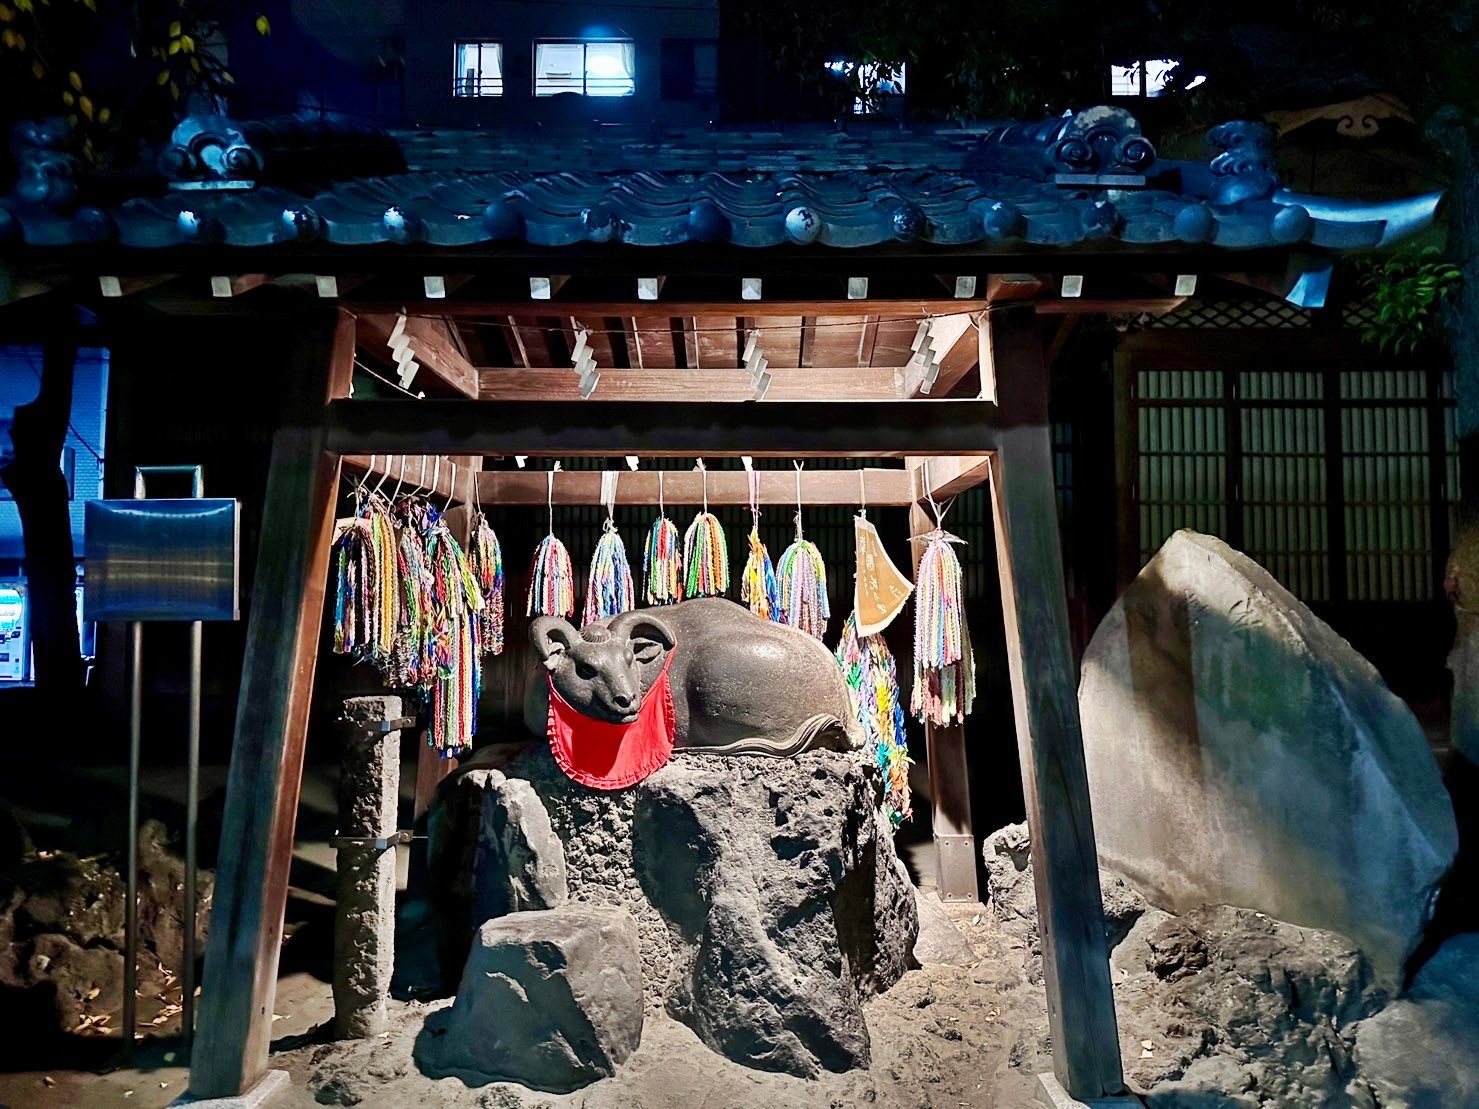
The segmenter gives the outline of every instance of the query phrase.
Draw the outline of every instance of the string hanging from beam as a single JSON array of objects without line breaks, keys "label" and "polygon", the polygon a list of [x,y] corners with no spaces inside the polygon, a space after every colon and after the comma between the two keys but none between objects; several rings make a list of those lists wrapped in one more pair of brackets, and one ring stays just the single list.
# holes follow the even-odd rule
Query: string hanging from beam
[{"label": "string hanging from beam", "polygon": [[569,554],[565,546],[554,534],[553,499],[554,474],[560,467],[556,461],[555,468],[548,472],[548,490],[549,532],[537,548],[534,558],[526,610],[527,616],[542,615],[570,617],[575,610],[574,572]]},{"label": "string hanging from beam", "polygon": [[730,582],[727,543],[722,527],[717,517],[708,511],[707,470],[703,460],[699,459],[696,466],[704,476],[703,508],[685,532],[683,553],[686,570],[686,593],[689,598],[722,596],[727,592]]},{"label": "string hanging from beam", "polygon": [[591,562],[582,624],[589,624],[634,608],[634,592],[632,576],[624,544],[616,528],[614,517],[614,509],[619,471],[604,471],[601,476],[601,500],[607,511],[607,516]]},{"label": "string hanging from beam", "polygon": [[645,584],[645,600],[650,607],[676,603],[683,599],[683,580],[682,553],[675,524],[666,517],[663,490],[663,471],[658,470],[658,486],[659,516],[650,529],[644,557],[643,575]]},{"label": "string hanging from beam", "polygon": [[758,527],[761,513],[759,503],[760,473],[753,468],[750,458],[745,457],[749,490],[749,502],[752,515],[752,528],[749,534],[749,554],[741,576],[740,595],[751,611],[761,618],[777,622],[781,622],[780,586],[774,566],[766,548],[760,537]]},{"label": "string hanging from beam", "polygon": [[964,609],[961,566],[952,546],[964,541],[942,529],[944,512],[932,497],[927,461],[924,465],[924,486],[935,522],[933,530],[916,540],[926,544],[917,573],[914,646],[915,666],[911,711],[919,720],[941,726],[960,723],[971,710],[975,693],[975,666]]},{"label": "string hanging from beam", "polygon": [[431,701],[431,724],[427,741],[445,758],[458,756],[462,749],[471,747],[481,675],[477,617],[483,607],[483,598],[462,549],[440,513],[435,515],[427,535],[426,548],[432,571],[432,606],[435,617],[432,645],[435,670]]},{"label": "string hanging from beam", "polygon": [[823,638],[830,615],[825,566],[820,550],[804,536],[801,479],[803,463],[795,462],[796,488],[795,541],[782,552],[778,569],[781,603],[781,621],[819,639]]}]

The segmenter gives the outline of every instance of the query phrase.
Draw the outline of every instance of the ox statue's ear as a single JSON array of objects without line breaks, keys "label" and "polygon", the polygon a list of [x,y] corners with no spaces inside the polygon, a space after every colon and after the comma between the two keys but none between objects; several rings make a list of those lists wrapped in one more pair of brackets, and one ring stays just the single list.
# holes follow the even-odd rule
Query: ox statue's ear
[{"label": "ox statue's ear", "polygon": [[637,661],[644,664],[655,662],[672,649],[675,643],[674,635],[666,623],[646,610],[634,610],[619,615],[611,621],[610,629],[614,637],[626,639],[630,642]]},{"label": "ox statue's ear", "polygon": [[564,618],[551,616],[542,616],[532,621],[530,627],[530,641],[547,670],[553,670],[558,666],[559,660],[580,638],[576,629]]}]

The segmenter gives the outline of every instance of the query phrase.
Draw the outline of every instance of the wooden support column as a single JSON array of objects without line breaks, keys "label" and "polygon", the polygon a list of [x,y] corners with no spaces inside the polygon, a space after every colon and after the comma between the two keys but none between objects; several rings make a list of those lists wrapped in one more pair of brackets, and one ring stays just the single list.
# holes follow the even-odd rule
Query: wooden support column
[{"label": "wooden support column", "polygon": [[338,455],[327,450],[323,411],[326,401],[348,395],[354,355],[354,317],[341,310],[317,331],[295,336],[283,346],[294,353],[287,378],[301,390],[273,438],[256,572],[251,590],[245,654],[222,825],[221,850],[205,961],[198,1028],[192,1052],[190,1090],[197,1098],[229,1097],[245,1093],[265,1077],[309,708],[325,594],[340,463]]},{"label": "wooden support column", "polygon": [[[971,815],[969,769],[966,754],[964,728],[959,724],[943,726],[928,722],[925,726],[927,757],[931,794],[933,840],[937,859],[937,889],[942,902],[975,902],[980,900],[977,878],[976,845]],[[911,537],[923,536],[934,529],[935,523],[926,510],[913,504],[910,509]],[[911,542],[916,581],[924,544]]]},{"label": "wooden support column", "polygon": [[1071,652],[1057,513],[1048,404],[1048,374],[1031,306],[991,313],[1000,403],[991,488],[1009,666],[1030,836],[1055,1076],[1072,1097],[1084,1101],[1121,1093],[1124,1088],[1103,921],[1097,857],[1077,700],[1077,669]]}]

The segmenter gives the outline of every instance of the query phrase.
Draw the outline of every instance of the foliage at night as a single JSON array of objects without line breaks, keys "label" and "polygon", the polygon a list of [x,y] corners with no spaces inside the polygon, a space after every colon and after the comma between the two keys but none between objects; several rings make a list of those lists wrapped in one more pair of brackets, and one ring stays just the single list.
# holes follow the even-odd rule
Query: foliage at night
[{"label": "foliage at night", "polygon": [[267,17],[255,16],[227,0],[0,0],[0,95],[13,107],[16,118],[62,116],[71,128],[75,150],[90,162],[107,165],[125,160],[142,142],[167,136],[182,106],[222,97],[234,81],[218,50],[232,33],[270,34]]}]

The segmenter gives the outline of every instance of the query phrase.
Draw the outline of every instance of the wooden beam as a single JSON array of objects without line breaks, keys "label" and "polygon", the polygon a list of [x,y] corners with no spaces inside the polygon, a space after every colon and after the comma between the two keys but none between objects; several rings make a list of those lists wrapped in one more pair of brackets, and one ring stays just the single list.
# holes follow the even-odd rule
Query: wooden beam
[{"label": "wooden beam", "polygon": [[478,393],[478,372],[460,351],[458,340],[451,334],[455,326],[445,319],[420,316],[405,317],[402,325],[399,316],[360,314],[357,321],[357,341],[366,351],[401,364],[407,354],[427,373],[462,396],[476,397]]},{"label": "wooden beam", "polygon": [[[907,506],[914,502],[912,475],[907,469],[867,468],[860,470],[802,470],[801,494],[804,504],[815,506],[858,506],[860,497],[859,472],[863,473],[868,506]],[[617,484],[617,504],[657,506],[660,497],[666,504],[700,504],[704,498],[704,476],[696,471],[664,471],[660,479],[656,470],[622,471]],[[508,506],[544,506],[548,493],[549,471],[531,470],[484,471],[477,480],[480,503]],[[553,479],[553,504],[568,506],[600,504],[601,473],[593,471],[559,471]],[[707,500],[710,505],[745,505],[749,503],[748,474],[735,470],[710,470],[707,475]],[[761,505],[794,505],[796,500],[796,475],[787,472],[761,471],[759,498]]]},{"label": "wooden beam", "polygon": [[[927,759],[931,793],[931,821],[933,840],[936,849],[937,887],[941,900],[949,902],[976,902],[980,900],[976,863],[976,848],[970,802],[970,779],[963,724],[944,726],[925,722]],[[911,549],[913,554],[916,580],[925,545],[913,540],[932,531],[936,525],[930,515],[916,504],[910,508]]]},{"label": "wooden beam", "polygon": [[988,274],[986,286],[986,298],[989,302],[998,303],[1035,299],[1042,293],[1045,283],[1043,279],[1032,273]]},{"label": "wooden beam", "polygon": [[1120,1093],[1124,1086],[1103,921],[1098,866],[1077,698],[1077,673],[1071,651],[1058,521],[1048,404],[1048,374],[1031,306],[990,314],[997,357],[1011,370],[1000,379],[1002,425],[993,462],[991,489],[1009,668],[1028,820],[1055,1075],[1069,1094],[1082,1102]]},{"label": "wooden beam", "polygon": [[825,402],[674,404],[638,401],[613,407],[579,402],[480,403],[469,400],[341,400],[329,405],[330,449],[345,453],[525,455],[563,457],[636,455],[646,457],[742,456],[773,457],[900,457],[908,455],[980,454],[992,449],[995,407],[979,400]]},{"label": "wooden beam", "polygon": [[990,455],[975,456],[950,456],[939,458],[906,457],[906,466],[911,472],[915,503],[922,504],[927,500],[927,489],[937,502],[954,497],[988,480],[990,472]]},{"label": "wooden beam", "polygon": [[286,345],[298,362],[286,377],[301,384],[287,421],[274,433],[256,571],[252,582],[244,661],[221,830],[222,843],[207,945],[197,1033],[192,1052],[190,1090],[198,1098],[228,1098],[248,1092],[266,1072],[304,748],[324,602],[340,466],[338,455],[328,451],[321,407],[325,400],[348,395],[356,340],[353,316],[340,311],[330,333]]},{"label": "wooden beam", "polygon": [[1132,315],[1146,314],[1162,315],[1180,306],[1188,298],[1169,296],[1165,297],[1109,298],[1050,298],[1033,302],[1038,315],[1089,314]]},{"label": "wooden beam", "polygon": [[210,277],[212,296],[216,298],[229,298],[241,295],[267,282],[267,275],[258,273],[256,274],[218,275]]},{"label": "wooden beam", "polygon": [[[362,300],[349,305],[358,314],[394,315],[404,310],[417,314],[433,314],[461,318],[492,316],[574,313],[584,316],[676,317],[753,315],[757,310],[756,302],[728,297],[713,300],[659,301],[617,300],[487,301],[460,300],[395,302]],[[985,298],[874,298],[850,301],[843,296],[813,299],[767,299],[762,302],[765,315],[782,316],[869,314],[884,318],[917,318],[966,312],[977,312],[988,306]]]},{"label": "wooden beam", "polygon": [[[600,381],[592,400],[621,402],[664,401],[675,403],[748,401],[753,397],[754,383],[744,369],[608,369],[602,366]],[[901,399],[902,371],[889,368],[847,367],[776,370],[773,366],[767,370],[773,379],[765,401],[864,400],[884,401]],[[568,369],[481,368],[479,399],[485,402],[580,401],[580,379]]]},{"label": "wooden beam", "polygon": [[147,274],[143,275],[117,276],[113,275],[100,275],[98,279],[100,295],[105,298],[118,298],[127,297],[174,279],[175,274]]},{"label": "wooden beam", "polygon": [[359,475],[368,475],[367,479],[378,485],[384,477],[383,489],[388,492],[400,486],[407,490],[419,488],[440,500],[451,498],[454,502],[468,503],[472,501],[475,475],[481,468],[479,458],[415,455],[345,455],[342,460],[344,471]]},{"label": "wooden beam", "polygon": [[916,360],[907,367],[906,384],[909,396],[948,396],[950,392],[978,361],[977,333],[971,313],[957,313],[951,315],[934,317],[928,321],[928,333],[938,373],[931,380],[925,378],[923,365]]}]

